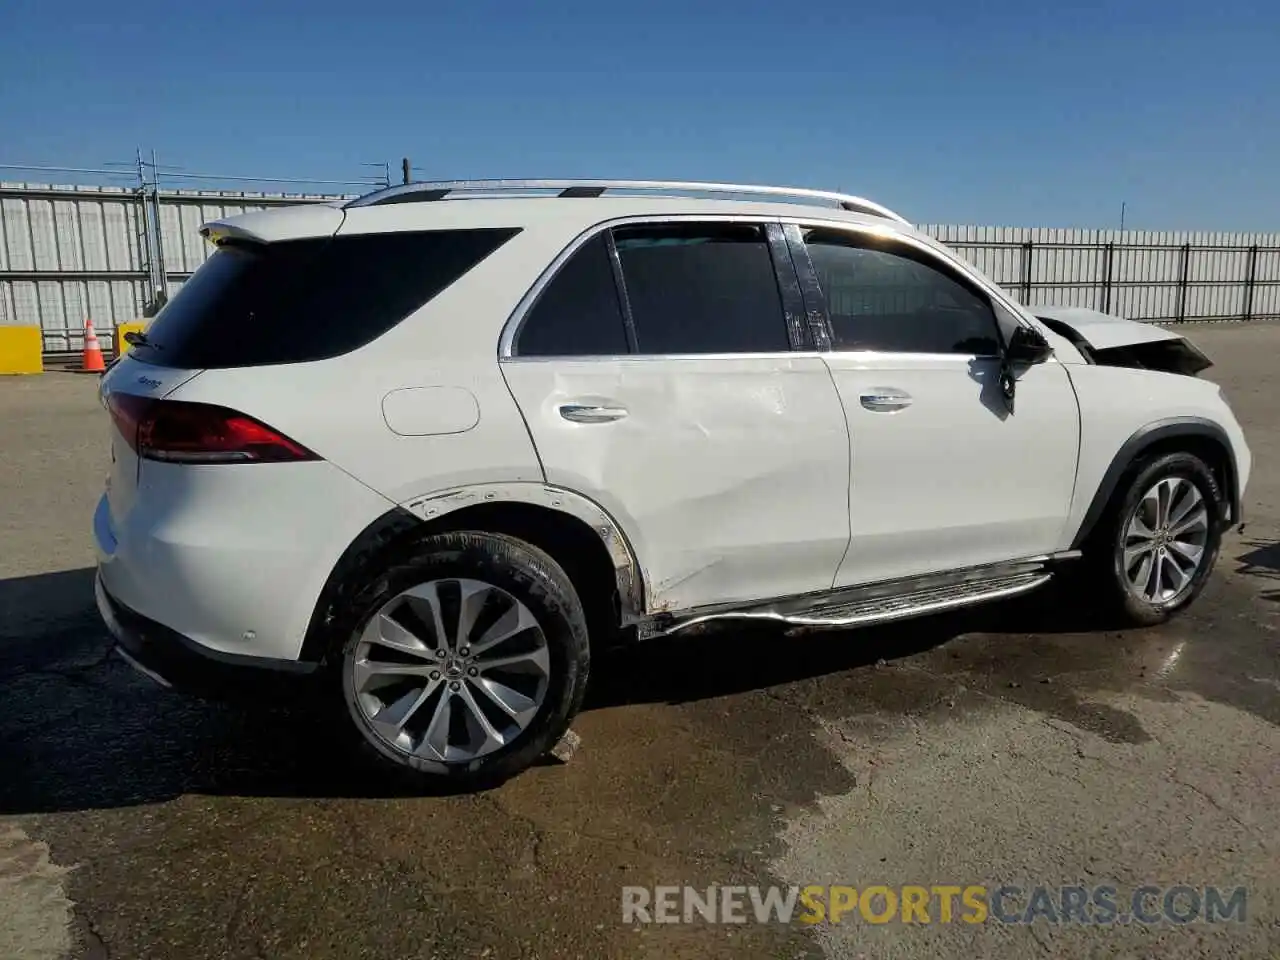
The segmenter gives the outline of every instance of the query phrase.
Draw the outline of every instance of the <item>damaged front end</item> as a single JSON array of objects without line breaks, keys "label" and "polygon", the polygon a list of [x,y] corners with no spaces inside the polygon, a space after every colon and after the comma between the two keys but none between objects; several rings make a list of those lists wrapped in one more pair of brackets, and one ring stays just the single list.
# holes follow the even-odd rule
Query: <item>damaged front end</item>
[{"label": "damaged front end", "polygon": [[1157,371],[1193,376],[1212,366],[1212,362],[1183,336],[1153,324],[1135,322],[1124,318],[1080,307],[1037,305],[1030,308],[1032,313],[1052,331],[1069,340],[1079,351],[1088,363]]}]

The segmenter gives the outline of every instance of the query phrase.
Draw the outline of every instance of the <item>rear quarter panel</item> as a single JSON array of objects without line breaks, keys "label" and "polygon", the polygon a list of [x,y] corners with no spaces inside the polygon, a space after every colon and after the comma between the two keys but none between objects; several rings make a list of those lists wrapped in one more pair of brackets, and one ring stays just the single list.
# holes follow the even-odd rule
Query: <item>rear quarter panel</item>
[{"label": "rear quarter panel", "polygon": [[[298,441],[387,498],[400,503],[451,488],[482,483],[543,480],[543,472],[526,426],[499,370],[497,355],[500,330],[521,297],[574,231],[553,227],[526,229],[408,318],[363,348],[333,359],[307,363],[204,371],[176,392],[173,398],[223,404],[253,415]],[[362,218],[355,229],[386,229],[385,216]]]}]

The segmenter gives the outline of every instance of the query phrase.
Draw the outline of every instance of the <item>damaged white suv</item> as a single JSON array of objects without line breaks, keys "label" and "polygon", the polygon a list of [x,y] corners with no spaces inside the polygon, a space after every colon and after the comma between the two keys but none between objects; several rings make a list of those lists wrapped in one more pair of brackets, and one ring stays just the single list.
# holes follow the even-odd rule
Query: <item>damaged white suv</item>
[{"label": "damaged white suv", "polygon": [[1107,606],[1135,623],[1154,624],[1191,602],[1205,585],[1227,525],[1238,522],[1251,453],[1218,387],[1196,376],[1208,361],[1175,333],[1083,310],[1021,307],[970,265],[881,206],[855,197],[781,188],[638,181],[475,181],[410,184],[342,203],[250,213],[201,228],[217,250],[102,379],[102,397],[113,418],[112,474],[95,516],[98,605],[127,659],[159,681],[207,693],[313,677],[373,757],[432,782],[488,783],[522,770],[558,741],[582,701],[592,648],[739,617],[832,627],[872,623],[1008,597],[1040,586],[1067,564],[1082,570],[1080,603]]}]

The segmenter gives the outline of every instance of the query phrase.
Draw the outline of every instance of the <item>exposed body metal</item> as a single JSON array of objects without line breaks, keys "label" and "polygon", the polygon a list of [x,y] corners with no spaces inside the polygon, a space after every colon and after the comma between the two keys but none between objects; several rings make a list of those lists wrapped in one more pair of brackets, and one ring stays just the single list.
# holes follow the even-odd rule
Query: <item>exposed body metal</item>
[{"label": "exposed body metal", "polygon": [[574,490],[542,482],[471,484],[470,485],[411,499],[402,504],[404,509],[426,521],[442,518],[457,510],[485,503],[520,503],[544,508],[566,514],[580,521],[592,530],[606,549],[613,564],[623,623],[629,626],[643,615],[646,591],[643,573],[633,548],[617,521],[603,507]]}]

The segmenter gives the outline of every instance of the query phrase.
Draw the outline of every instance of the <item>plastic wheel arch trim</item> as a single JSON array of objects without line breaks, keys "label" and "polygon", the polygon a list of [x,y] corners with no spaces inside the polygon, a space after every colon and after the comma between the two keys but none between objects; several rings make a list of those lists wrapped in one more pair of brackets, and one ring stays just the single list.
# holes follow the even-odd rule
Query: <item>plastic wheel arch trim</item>
[{"label": "plastic wheel arch trim", "polygon": [[600,540],[610,555],[622,610],[622,625],[627,626],[644,617],[647,585],[631,544],[620,526],[606,510],[589,498],[572,490],[543,482],[525,481],[488,484],[475,484],[410,499],[400,506],[423,521],[437,520],[461,509],[488,503],[519,503],[541,507],[568,515],[586,524]]},{"label": "plastic wheel arch trim", "polygon": [[1238,467],[1235,450],[1227,433],[1219,424],[1207,419],[1195,417],[1176,417],[1153,422],[1135,431],[1120,447],[1102,478],[1071,544],[1072,549],[1080,548],[1100,522],[1124,475],[1143,452],[1157,442],[1174,437],[1195,437],[1213,440],[1221,446],[1226,454],[1224,485],[1221,493],[1230,511],[1230,522],[1237,525],[1243,521],[1241,496],[1238,487]]}]

